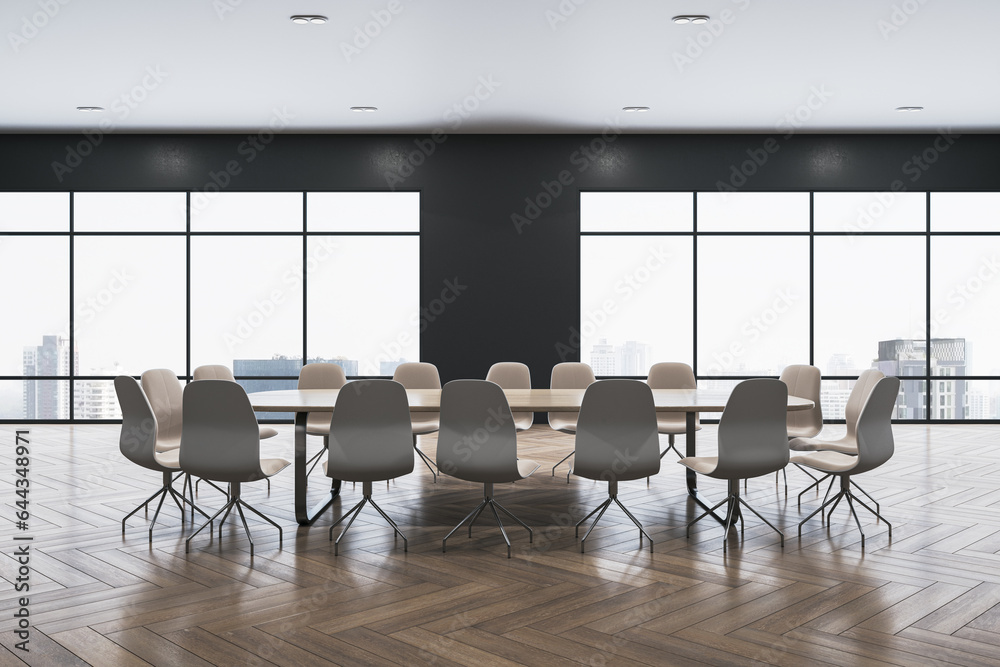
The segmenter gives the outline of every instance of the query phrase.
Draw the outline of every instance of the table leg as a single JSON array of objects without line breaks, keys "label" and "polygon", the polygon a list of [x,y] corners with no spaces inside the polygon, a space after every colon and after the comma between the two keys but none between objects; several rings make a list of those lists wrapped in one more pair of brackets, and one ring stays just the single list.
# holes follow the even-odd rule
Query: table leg
[{"label": "table leg", "polygon": [[326,510],[339,493],[341,485],[341,480],[333,479],[331,489],[322,496],[319,502],[310,509],[307,506],[307,480],[306,427],[308,412],[299,412],[295,414],[294,457],[295,489],[295,512],[298,523],[303,526],[310,525]]},{"label": "table leg", "polygon": [[[693,412],[686,412],[686,456],[692,457],[697,455],[696,440],[696,419],[697,413]],[[699,497],[697,486],[697,473],[690,468],[686,468],[686,481],[689,494],[696,503],[705,510],[711,510],[710,506]],[[713,512],[709,512],[711,516],[724,525],[726,521]]]}]

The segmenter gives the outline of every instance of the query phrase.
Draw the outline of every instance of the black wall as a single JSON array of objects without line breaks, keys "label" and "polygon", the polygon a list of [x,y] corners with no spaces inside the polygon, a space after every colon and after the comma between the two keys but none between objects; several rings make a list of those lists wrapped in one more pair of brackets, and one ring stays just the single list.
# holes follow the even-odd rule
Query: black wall
[{"label": "black wall", "polygon": [[[450,280],[467,287],[422,331],[421,359],[438,365],[443,380],[484,376],[491,362],[518,359],[530,365],[535,386],[546,387],[551,366],[561,360],[556,344],[571,344],[571,328],[579,326],[579,191],[591,189],[715,191],[723,183],[744,190],[875,190],[950,191],[1000,190],[1000,136],[996,135],[647,135],[619,135],[611,131],[602,135],[455,135],[438,142],[425,135],[94,135],[0,135],[0,190],[24,191],[67,190],[213,190],[218,182],[231,190],[419,190],[421,194],[421,304],[441,310],[434,302]],[[545,182],[553,193],[562,174],[562,193],[546,200]],[[528,209],[531,199],[546,208]]]}]

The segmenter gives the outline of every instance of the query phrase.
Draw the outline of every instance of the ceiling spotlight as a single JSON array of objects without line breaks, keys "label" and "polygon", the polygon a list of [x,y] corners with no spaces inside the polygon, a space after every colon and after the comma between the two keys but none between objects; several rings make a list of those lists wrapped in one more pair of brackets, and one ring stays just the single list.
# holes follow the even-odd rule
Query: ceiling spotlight
[{"label": "ceiling spotlight", "polygon": [[327,17],[319,15],[294,15],[289,18],[294,23],[302,25],[307,24],[323,24],[327,22]]},{"label": "ceiling spotlight", "polygon": [[357,106],[349,108],[351,111],[359,113],[371,112],[375,112],[378,110],[377,107],[371,106]]},{"label": "ceiling spotlight", "polygon": [[106,110],[102,107],[94,106],[80,106],[75,109],[82,112],[102,112]]},{"label": "ceiling spotlight", "polygon": [[676,24],[680,25],[691,24],[699,25],[707,23],[710,17],[706,15],[679,15],[672,18],[672,21]]},{"label": "ceiling spotlight", "polygon": [[627,106],[622,108],[622,111],[630,113],[641,113],[648,112],[651,108],[644,106]]},{"label": "ceiling spotlight", "polygon": [[900,112],[917,112],[922,111],[925,107],[915,106],[904,106],[900,107],[896,107],[895,111]]}]

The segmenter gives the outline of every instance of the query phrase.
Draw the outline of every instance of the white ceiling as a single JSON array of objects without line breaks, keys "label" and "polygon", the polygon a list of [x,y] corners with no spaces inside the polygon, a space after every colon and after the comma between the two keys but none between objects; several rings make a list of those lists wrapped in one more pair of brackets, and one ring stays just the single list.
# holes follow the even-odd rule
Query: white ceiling
[{"label": "white ceiling", "polygon": [[[596,132],[613,123],[627,132],[773,132],[787,114],[799,114],[793,129],[804,132],[995,132],[1000,130],[1000,0],[468,0],[3,0],[0,13],[6,43],[0,49],[0,132],[76,131],[99,125],[118,132],[177,132],[256,131],[270,124],[291,132],[551,132]],[[707,25],[675,25],[669,19],[676,14],[708,14],[717,22]],[[328,15],[326,25],[294,25],[288,16],[301,13]],[[369,43],[354,44],[357,29],[376,32],[372,11],[387,23]],[[623,106],[649,106],[647,114],[622,113]],[[895,113],[897,106],[924,106],[921,113]],[[77,106],[105,106],[104,113],[81,113]],[[355,113],[350,106],[377,106],[376,113]],[[701,53],[687,47],[700,38]],[[343,45],[362,48],[346,56]]]}]

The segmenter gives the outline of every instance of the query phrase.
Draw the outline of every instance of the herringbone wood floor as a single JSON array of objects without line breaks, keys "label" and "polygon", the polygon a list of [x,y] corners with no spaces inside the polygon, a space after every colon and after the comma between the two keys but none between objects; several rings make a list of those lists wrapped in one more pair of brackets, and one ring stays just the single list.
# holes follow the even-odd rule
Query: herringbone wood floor
[{"label": "herringbone wood floor", "polygon": [[[695,512],[683,489],[683,472],[669,453],[655,478],[622,484],[620,496],[655,539],[655,553],[640,547],[637,532],[620,511],[609,510],[581,555],[571,524],[606,497],[606,485],[549,475],[548,469],[571,448],[572,439],[539,425],[520,437],[521,456],[543,462],[541,470],[525,482],[498,487],[498,499],[536,530],[532,546],[522,528],[508,528],[516,553],[508,561],[498,530],[482,519],[470,539],[460,531],[442,554],[441,537],[481,499],[481,486],[445,478],[435,485],[419,460],[413,474],[375,489],[375,498],[409,536],[408,554],[376,513],[366,510],[345,538],[337,558],[327,537],[330,523],[361,496],[347,483],[340,501],[311,528],[298,528],[293,519],[291,469],[276,477],[269,495],[261,482],[248,486],[244,496],[286,528],[282,549],[273,528],[251,519],[257,550],[252,563],[241,527],[229,520],[222,540],[199,536],[190,555],[183,552],[187,530],[175,508],[165,509],[150,545],[142,512],[134,517],[123,540],[119,519],[158,487],[158,477],[123,460],[117,449],[117,425],[31,427],[32,459],[31,653],[11,652],[16,564],[12,558],[14,426],[0,428],[4,534],[0,573],[3,577],[0,664],[162,665],[479,664],[571,665],[871,665],[1000,665],[1000,459],[997,426],[896,426],[897,453],[890,463],[858,480],[876,497],[895,531],[890,545],[884,525],[862,515],[868,550],[842,507],[828,529],[815,520],[797,541],[794,526],[819,500],[810,492],[800,512],[794,500],[806,477],[790,470],[788,499],[770,477],[750,481],[749,501],[788,535],[783,551],[772,532],[751,517],[742,543],[734,531],[724,555],[720,525],[704,521],[685,539],[683,525]],[[267,448],[291,459],[291,426],[284,426]],[[700,480],[706,498],[721,498],[723,483]],[[713,449],[714,426],[699,434],[700,454]],[[199,499],[207,508],[218,507],[221,496],[203,487]],[[433,456],[434,436],[422,438],[422,448]],[[319,470],[311,477],[317,489],[326,483]]]}]

